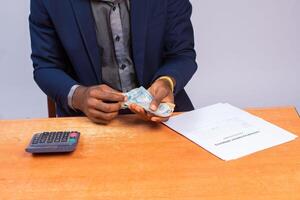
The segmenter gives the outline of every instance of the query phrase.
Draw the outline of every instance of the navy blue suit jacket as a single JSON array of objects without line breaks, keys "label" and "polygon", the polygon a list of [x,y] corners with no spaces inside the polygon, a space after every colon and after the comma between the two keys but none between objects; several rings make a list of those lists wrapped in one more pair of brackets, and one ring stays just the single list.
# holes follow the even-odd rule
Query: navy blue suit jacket
[{"label": "navy blue suit jacket", "polygon": [[[57,103],[57,112],[59,116],[68,116],[79,115],[68,107],[67,97],[71,87],[76,84],[87,86],[98,85],[102,83],[101,79],[101,53],[97,43],[94,20],[89,0],[31,0],[31,12],[29,16],[32,51],[32,58],[34,69],[34,79],[42,90]],[[190,20],[192,9],[189,0],[131,0],[131,29],[133,61],[134,61],[137,78],[140,85],[148,88],[154,80],[160,76],[165,75],[174,77],[176,81],[175,96],[176,111],[185,111],[192,110],[193,106],[186,93],[184,87],[195,73],[197,66],[195,59],[193,28]]]}]

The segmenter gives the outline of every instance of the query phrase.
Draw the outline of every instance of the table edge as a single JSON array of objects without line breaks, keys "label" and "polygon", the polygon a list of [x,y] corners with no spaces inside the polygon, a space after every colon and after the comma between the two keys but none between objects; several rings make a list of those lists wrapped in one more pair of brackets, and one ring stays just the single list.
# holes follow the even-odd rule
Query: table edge
[{"label": "table edge", "polygon": [[[29,118],[7,119],[0,119],[0,122],[10,122],[19,121],[36,120],[42,120],[57,119],[61,120],[66,119],[78,119],[80,118],[87,119],[87,117],[81,116],[75,116],[73,117],[64,117],[50,118],[46,117],[42,118]],[[295,106],[275,106],[273,107],[253,107],[241,108],[241,109],[246,111],[259,110],[264,110],[281,109],[293,109],[300,120],[300,113]],[[181,112],[176,112],[179,113],[183,113]]]}]

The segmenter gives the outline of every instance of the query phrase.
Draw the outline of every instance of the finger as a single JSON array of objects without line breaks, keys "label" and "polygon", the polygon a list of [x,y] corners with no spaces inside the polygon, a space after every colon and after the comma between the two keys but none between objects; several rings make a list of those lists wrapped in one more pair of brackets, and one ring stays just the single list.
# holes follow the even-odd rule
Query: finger
[{"label": "finger", "polygon": [[119,112],[106,113],[99,111],[95,109],[90,109],[89,112],[89,116],[90,116],[97,119],[106,121],[110,121],[117,117],[118,113]]},{"label": "finger", "polygon": [[136,114],[143,120],[146,121],[150,121],[150,117],[149,119],[146,115],[139,113]]},{"label": "finger", "polygon": [[163,90],[159,90],[154,96],[153,94],[153,99],[150,105],[150,109],[153,111],[155,111],[159,108],[158,107],[162,100],[163,99],[167,96],[167,93]]},{"label": "finger", "polygon": [[118,92],[105,90],[97,88],[98,89],[94,89],[89,92],[89,96],[96,98],[100,100],[106,101],[117,102],[123,102],[125,100],[125,96],[121,93]]},{"label": "finger", "polygon": [[98,101],[98,102],[95,106],[96,109],[102,111],[106,113],[109,113],[118,112],[121,108],[122,107],[121,103],[106,103],[102,101]]},{"label": "finger", "polygon": [[151,121],[158,122],[164,122],[168,121],[169,117],[161,117],[149,112],[147,112],[147,116]]},{"label": "finger", "polygon": [[115,112],[119,111],[121,108],[121,103],[105,103],[101,100],[99,100],[95,98],[90,98],[89,100],[88,98],[87,104],[88,108],[94,109],[104,112],[108,113]]},{"label": "finger", "polygon": [[99,124],[105,125],[109,124],[109,121],[105,121],[100,119],[92,118],[91,119],[94,123]]},{"label": "finger", "polygon": [[167,122],[169,119],[169,117],[153,117],[152,116],[151,121],[158,122]]},{"label": "finger", "polygon": [[122,94],[110,92],[101,92],[99,96],[101,100],[105,101],[118,102],[124,102],[125,100],[125,96]]},{"label": "finger", "polygon": [[104,120],[92,117],[88,117],[91,121],[97,124],[101,124],[105,125],[109,124],[109,121]]},{"label": "finger", "polygon": [[131,104],[131,105],[128,106],[128,107],[133,113],[138,114],[138,111],[135,106]]},{"label": "finger", "polygon": [[[163,122],[168,120],[168,118],[164,118],[158,117],[155,115],[149,112],[145,111],[142,107],[138,106],[139,105],[132,104],[132,108],[136,114],[137,114],[145,120],[148,121]],[[154,120],[151,119],[153,118]]]},{"label": "finger", "polygon": [[129,107],[130,110],[136,114],[141,118],[146,121],[149,121],[150,119],[151,118],[147,117],[147,115],[143,108],[140,107],[140,106],[133,104],[132,103]]},{"label": "finger", "polygon": [[101,85],[101,90],[102,90],[108,93],[112,93],[118,95],[120,95],[124,97],[124,101],[128,100],[127,99],[127,96],[123,95],[125,94],[121,92],[110,87],[106,85]]},{"label": "finger", "polygon": [[155,115],[149,112],[146,112],[147,117],[150,119],[155,116]]},{"label": "finger", "polygon": [[129,108],[135,112],[136,113],[144,113],[144,109],[141,107],[135,104],[131,104],[130,103]]}]

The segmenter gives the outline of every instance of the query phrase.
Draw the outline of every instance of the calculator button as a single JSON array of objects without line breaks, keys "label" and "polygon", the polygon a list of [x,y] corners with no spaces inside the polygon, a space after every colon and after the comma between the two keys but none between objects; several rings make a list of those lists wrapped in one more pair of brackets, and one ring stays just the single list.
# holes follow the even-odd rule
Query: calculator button
[{"label": "calculator button", "polygon": [[50,133],[49,132],[45,132],[41,134],[44,136],[47,137]]},{"label": "calculator button", "polygon": [[32,142],[32,144],[38,144],[39,140],[39,135],[35,135],[37,136],[34,136],[34,138]]},{"label": "calculator button", "polygon": [[60,142],[61,138],[63,134],[63,132],[57,132],[55,137],[54,142]]},{"label": "calculator button", "polygon": [[56,136],[52,133],[48,136],[47,143],[52,143],[54,139],[54,136]]},{"label": "calculator button", "polygon": [[77,137],[77,133],[75,132],[71,132],[70,135],[70,137]]},{"label": "calculator button", "polygon": [[76,139],[74,138],[70,138],[68,141],[71,143],[76,143]]},{"label": "calculator button", "polygon": [[61,142],[67,142],[69,137],[69,132],[64,132],[63,136],[62,137]]},{"label": "calculator button", "polygon": [[58,133],[56,132],[52,132],[51,134],[53,137],[53,141],[55,139]]},{"label": "calculator button", "polygon": [[46,132],[42,134],[41,135],[39,141],[39,143],[45,143],[49,134],[50,133]]},{"label": "calculator button", "polygon": [[45,137],[41,137],[39,141],[39,143],[45,143],[47,138]]}]

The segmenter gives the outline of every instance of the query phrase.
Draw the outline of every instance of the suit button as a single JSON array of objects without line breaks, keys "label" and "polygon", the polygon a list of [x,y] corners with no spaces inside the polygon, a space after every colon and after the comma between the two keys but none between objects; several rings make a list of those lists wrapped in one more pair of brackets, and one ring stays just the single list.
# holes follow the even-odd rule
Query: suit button
[{"label": "suit button", "polygon": [[123,63],[120,67],[120,69],[124,70],[127,66],[124,64]]}]

